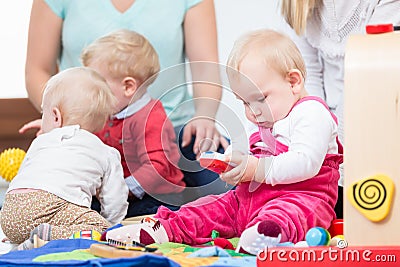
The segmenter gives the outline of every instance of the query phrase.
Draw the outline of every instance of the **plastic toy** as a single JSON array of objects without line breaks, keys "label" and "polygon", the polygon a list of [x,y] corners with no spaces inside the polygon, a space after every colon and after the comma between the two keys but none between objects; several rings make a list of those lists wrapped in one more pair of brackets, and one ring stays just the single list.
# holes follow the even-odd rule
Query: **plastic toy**
[{"label": "plastic toy", "polygon": [[100,241],[101,237],[101,233],[95,230],[85,230],[83,231],[79,231],[70,236],[69,240],[70,239],[86,239],[91,240]]},{"label": "plastic toy", "polygon": [[332,238],[329,243],[329,246],[333,247],[337,247],[341,249],[346,248],[348,246],[347,242],[344,237],[343,235],[337,235]]},{"label": "plastic toy", "polygon": [[[148,252],[154,252],[157,248],[150,247],[143,244],[135,241],[135,237],[140,229],[140,225],[138,228],[138,224],[130,224],[123,227],[118,227],[113,229],[106,232],[106,240],[109,245],[114,247],[127,249]],[[142,218],[142,224],[146,220],[152,220],[152,218]],[[158,228],[159,226],[153,225]]]},{"label": "plastic toy", "polygon": [[234,165],[227,162],[226,163],[225,155],[222,154],[217,152],[211,151],[207,151],[202,153],[199,160],[201,166],[219,174],[226,172],[230,170],[234,167]]},{"label": "plastic toy", "polygon": [[[142,256],[150,252],[126,249],[122,249],[111,246],[104,244],[92,244],[90,247],[89,252],[94,255],[99,257],[108,258],[118,258],[135,257]],[[157,251],[153,251],[152,254],[158,255],[162,255],[162,253]]]},{"label": "plastic toy", "polygon": [[49,242],[50,241],[46,241],[39,238],[37,234],[36,233],[33,237],[34,244],[34,248],[39,248],[43,246]]},{"label": "plastic toy", "polygon": [[330,232],[331,237],[339,235],[343,235],[343,219],[336,219],[331,223],[331,225],[328,229],[329,234]]},{"label": "plastic toy", "polygon": [[306,234],[306,241],[309,246],[325,246],[329,244],[331,238],[329,232],[325,229],[321,227],[316,227],[309,229],[309,230]]},{"label": "plastic toy", "polygon": [[213,242],[214,245],[224,249],[236,250],[235,249],[232,243],[228,240],[224,238],[223,238],[218,237],[214,239]]},{"label": "plastic toy", "polygon": [[349,200],[352,205],[363,215],[370,220],[374,222],[378,222],[384,219],[389,213],[394,191],[394,183],[388,176],[384,175],[376,175],[364,179],[352,184],[348,189],[347,194]]},{"label": "plastic toy", "polygon": [[378,24],[374,25],[367,25],[366,28],[366,32],[369,34],[377,34],[391,32],[395,31],[400,30],[400,26],[393,26],[393,24]]},{"label": "plastic toy", "polygon": [[0,155],[0,176],[4,178],[5,180],[9,182],[15,177],[26,154],[27,153],[23,150],[18,148],[11,148],[4,150]]}]

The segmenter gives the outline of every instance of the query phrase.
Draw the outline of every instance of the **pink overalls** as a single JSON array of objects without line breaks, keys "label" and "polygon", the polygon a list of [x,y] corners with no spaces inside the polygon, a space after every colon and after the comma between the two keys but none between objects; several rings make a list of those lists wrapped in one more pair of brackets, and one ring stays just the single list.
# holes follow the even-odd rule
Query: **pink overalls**
[{"label": "pink overalls", "polygon": [[[192,245],[202,244],[211,240],[211,230],[217,230],[222,238],[228,238],[239,237],[244,230],[260,221],[269,219],[274,221],[280,225],[283,232],[281,242],[289,241],[297,242],[305,239],[306,232],[311,228],[317,226],[328,228],[335,217],[334,207],[337,200],[339,172],[339,164],[343,162],[343,154],[327,154],[319,172],[315,177],[297,183],[272,186],[268,184],[242,183],[233,190],[221,195],[214,195],[206,196],[195,201],[182,206],[178,211],[174,212],[164,207],[160,207],[156,215],[166,230],[170,241]],[[250,147],[253,154],[259,157],[274,155],[289,151],[287,146],[275,140],[269,130],[264,128],[250,137]],[[320,99],[316,97],[306,97],[298,101],[295,106],[304,101],[314,100],[320,102],[329,110],[326,104]],[[260,141],[275,146],[275,149],[267,149],[253,146]],[[338,140],[339,153],[342,153],[342,148]],[[337,118],[332,114],[336,124]]]}]

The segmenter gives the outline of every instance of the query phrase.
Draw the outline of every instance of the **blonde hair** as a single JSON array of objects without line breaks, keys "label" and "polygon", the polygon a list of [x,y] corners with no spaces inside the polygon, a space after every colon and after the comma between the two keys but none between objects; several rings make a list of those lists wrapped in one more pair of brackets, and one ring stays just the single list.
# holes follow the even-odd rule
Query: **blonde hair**
[{"label": "blonde hair", "polygon": [[79,124],[81,128],[92,132],[98,131],[103,128],[106,121],[115,111],[116,99],[104,78],[94,70],[84,67],[76,67],[62,71],[50,78],[46,85],[43,96],[48,104],[59,109],[62,117],[62,126],[69,125]]},{"label": "blonde hair", "polygon": [[153,47],[147,39],[141,35],[135,32],[127,30],[119,30],[98,39],[84,49],[81,55],[81,59],[84,66],[87,66],[94,62],[99,62],[106,66],[111,76],[115,78],[131,77],[139,81],[139,85],[142,84],[151,77],[155,78],[160,69],[160,65],[158,55]]},{"label": "blonde hair", "polygon": [[290,70],[295,69],[300,71],[305,80],[306,74],[306,70],[304,61],[299,50],[293,41],[285,35],[275,31],[267,29],[253,31],[244,35],[237,40],[228,58],[227,66],[236,71],[240,71],[240,65],[244,58],[251,52],[256,52],[260,59],[263,60],[267,66],[274,69],[284,77],[285,77]]},{"label": "blonde hair", "polygon": [[298,35],[303,34],[306,28],[307,20],[310,16],[315,16],[319,13],[317,11],[322,4],[321,0],[282,0],[281,7],[281,13],[284,18],[289,25],[293,28]]}]

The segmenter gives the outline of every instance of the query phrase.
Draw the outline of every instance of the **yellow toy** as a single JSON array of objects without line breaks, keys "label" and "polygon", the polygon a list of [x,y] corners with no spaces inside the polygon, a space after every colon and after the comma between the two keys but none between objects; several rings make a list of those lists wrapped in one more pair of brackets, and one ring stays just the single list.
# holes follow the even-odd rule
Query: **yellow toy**
[{"label": "yellow toy", "polygon": [[24,150],[17,148],[11,148],[3,151],[0,155],[0,176],[4,178],[6,181],[10,182],[16,175],[24,158],[26,153]]},{"label": "yellow toy", "polygon": [[384,219],[389,213],[394,191],[394,183],[388,176],[384,175],[376,175],[371,177],[366,178],[355,183],[350,187],[348,189],[347,195],[350,202],[360,213],[370,220],[374,222],[378,222]]},{"label": "yellow toy", "polygon": [[101,233],[95,230],[85,230],[76,232],[72,235],[71,235],[69,239],[86,239],[91,240],[100,241],[101,235]]}]

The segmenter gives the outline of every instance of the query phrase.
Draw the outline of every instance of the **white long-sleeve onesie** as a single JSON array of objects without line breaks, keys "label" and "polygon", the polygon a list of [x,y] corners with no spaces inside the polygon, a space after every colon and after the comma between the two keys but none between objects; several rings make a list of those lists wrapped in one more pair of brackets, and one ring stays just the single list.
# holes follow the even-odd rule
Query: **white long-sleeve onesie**
[{"label": "white long-sleeve onesie", "polygon": [[67,201],[81,206],[90,207],[93,196],[97,194],[101,205],[101,215],[112,224],[119,223],[126,215],[128,204],[127,200],[128,194],[128,189],[124,180],[119,152],[115,149],[102,143],[102,141],[93,134],[80,128],[78,124],[55,129],[49,132],[38,136],[32,143],[16,176],[10,183],[8,190],[25,188],[40,189],[51,193]]}]

